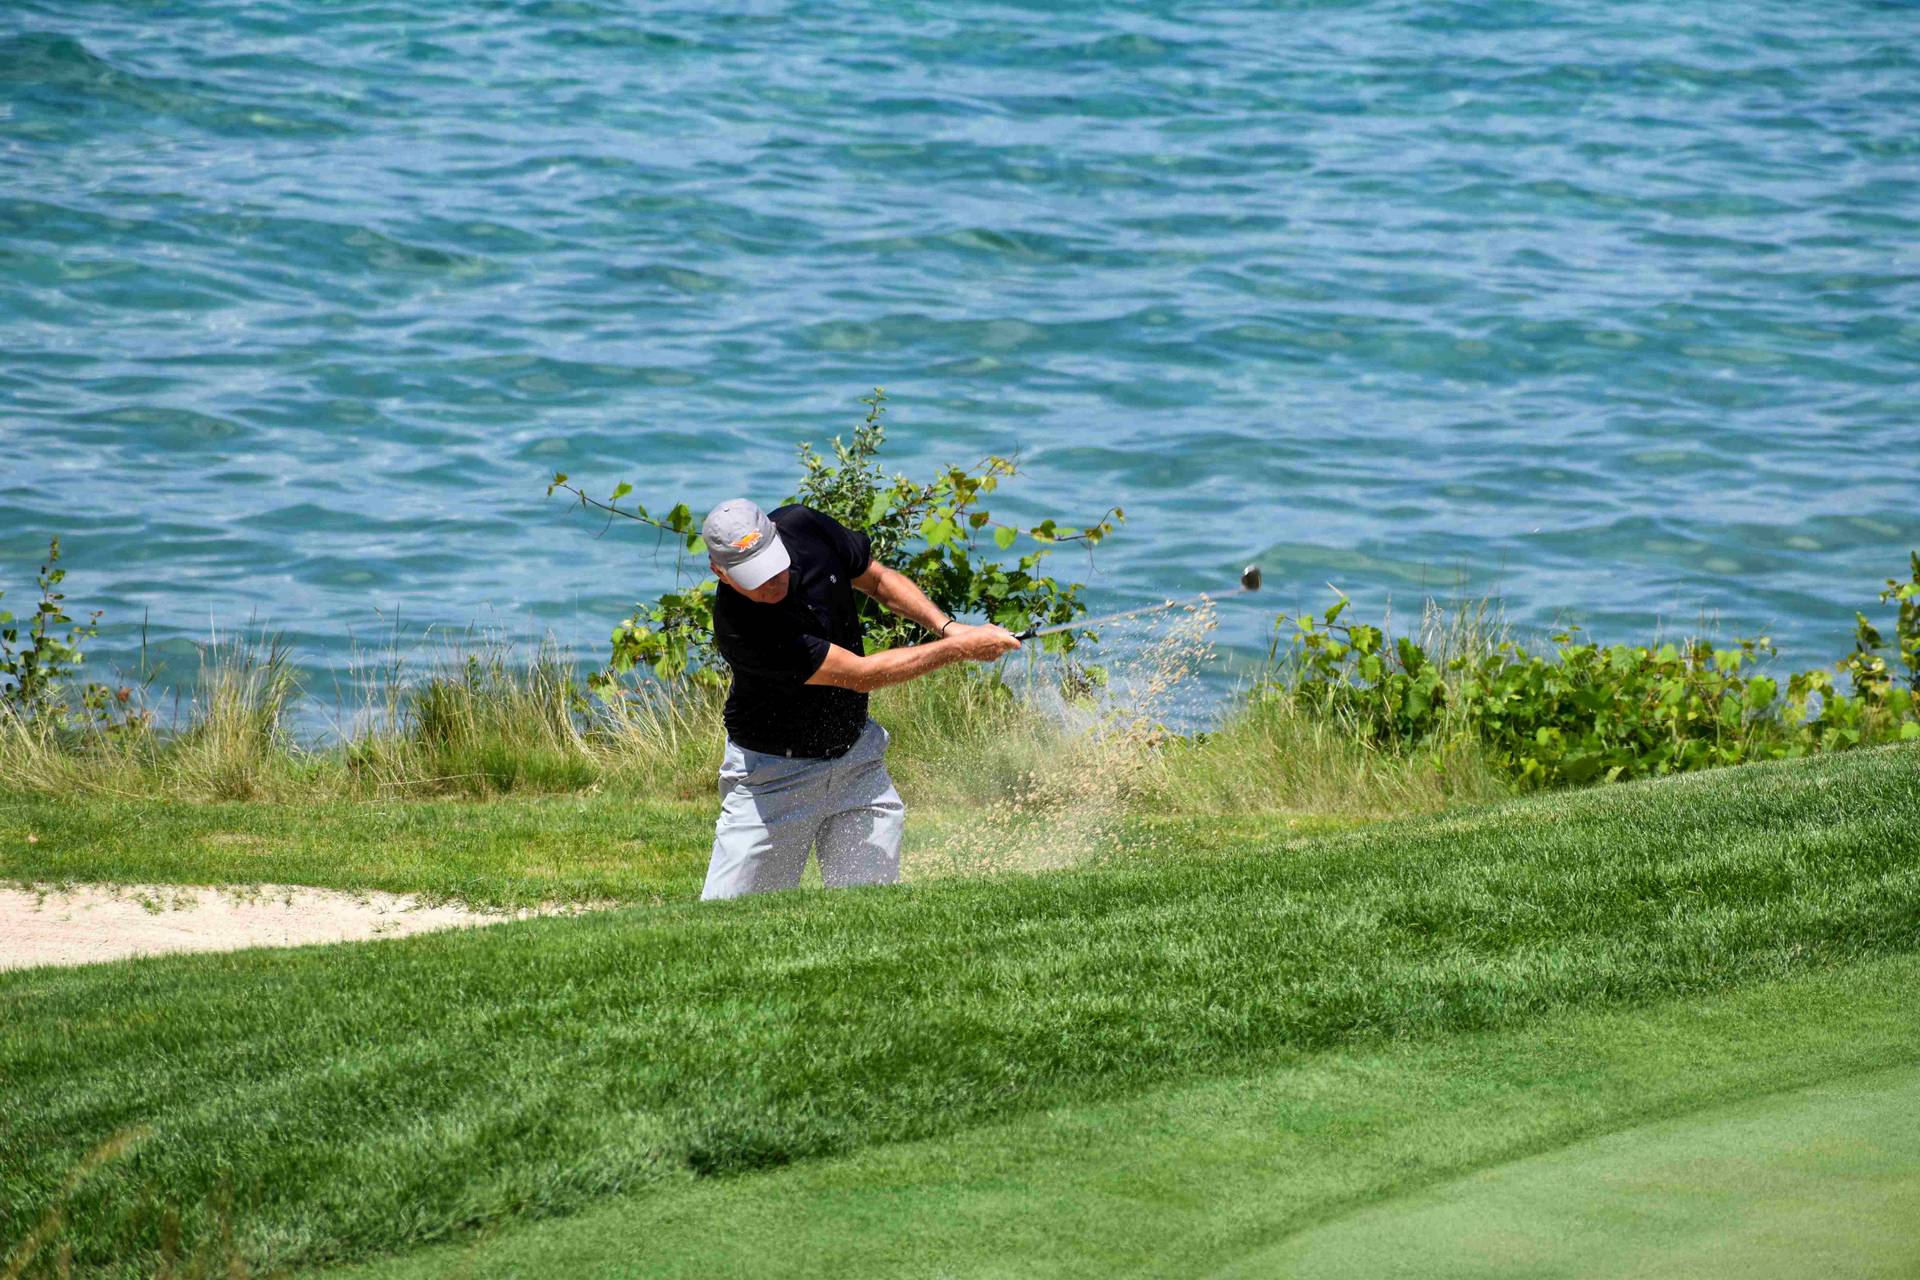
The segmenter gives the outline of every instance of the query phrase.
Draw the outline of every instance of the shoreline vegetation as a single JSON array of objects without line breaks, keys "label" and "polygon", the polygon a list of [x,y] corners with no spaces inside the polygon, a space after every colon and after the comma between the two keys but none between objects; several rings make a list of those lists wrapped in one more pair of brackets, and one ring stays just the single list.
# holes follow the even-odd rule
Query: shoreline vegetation
[{"label": "shoreline vegetation", "polygon": [[[1907,580],[1888,578],[1878,600],[1894,612],[1885,629],[1857,612],[1855,647],[1831,667],[1776,675],[1767,638],[1598,644],[1572,629],[1531,650],[1508,635],[1493,601],[1447,609],[1429,601],[1410,635],[1351,620],[1343,595],[1318,615],[1278,616],[1268,659],[1211,731],[1179,734],[1167,726],[1182,685],[1210,656],[1211,612],[1167,612],[1141,643],[1118,648],[1085,627],[1047,636],[1024,664],[950,671],[878,694],[874,713],[895,737],[890,763],[909,802],[935,808],[1011,807],[1023,813],[1092,805],[1124,814],[1292,813],[1371,818],[1424,812],[1508,794],[1920,739],[1920,550]],[[302,693],[288,647],[263,633],[206,647],[186,712],[164,726],[144,699],[145,661],[131,686],[85,680],[85,646],[97,636],[100,613],[73,620],[54,538],[25,619],[0,611],[0,792],[205,801],[391,800],[612,792],[670,802],[709,797],[723,738],[724,665],[710,646],[712,578],[644,602],[612,629],[606,667],[585,677],[551,642],[530,648],[482,640],[416,675],[398,652],[355,664],[348,728],[319,748],[296,742],[288,713]],[[917,481],[882,467],[887,394],[875,387],[864,419],[826,454],[800,445],[797,498],[869,533],[877,556],[905,571],[949,615],[984,617],[1013,629],[1085,618],[1082,585],[1050,575],[1047,558],[1063,544],[1095,549],[1126,517],[1117,507],[1081,529],[1048,518],[1025,528],[998,521],[985,504],[1020,472],[1013,460],[994,456]],[[684,501],[657,515],[622,481],[602,501],[560,472],[546,488],[598,520],[630,522],[699,549],[695,516]],[[913,641],[915,628],[861,600],[869,650]]]},{"label": "shoreline vegetation", "polygon": [[[1094,778],[1104,801],[1136,814],[1290,813],[1369,818],[1431,811],[1520,791],[1611,781],[1920,738],[1920,552],[1908,581],[1889,580],[1879,597],[1897,608],[1887,635],[1860,613],[1855,648],[1832,667],[1776,675],[1766,640],[1601,645],[1565,631],[1542,653],[1513,641],[1486,602],[1449,612],[1430,601],[1414,634],[1398,637],[1349,619],[1343,597],[1318,616],[1280,617],[1267,663],[1211,730],[1183,734],[1167,729],[1165,708],[1209,651],[1207,612],[1174,614],[1112,670],[1086,661],[1098,644],[986,671],[955,669],[876,694],[873,711],[895,737],[890,762],[910,802],[935,809],[1072,801]],[[650,673],[582,678],[557,648],[482,641],[411,677],[399,657],[361,666],[351,731],[320,745],[298,742],[289,715],[302,693],[287,647],[261,635],[207,646],[183,714],[164,725],[134,689],[76,683],[84,634],[56,647],[43,641],[30,679],[0,666],[0,793],[213,802],[438,799],[614,793],[663,801],[699,801],[709,796],[722,740],[723,683],[708,665],[666,679]],[[66,621],[57,595],[37,618]]]},{"label": "shoreline vegetation", "polygon": [[[1775,676],[1767,638],[1598,645],[1573,629],[1553,635],[1548,652],[1530,650],[1509,636],[1490,600],[1448,610],[1429,600],[1412,635],[1352,621],[1343,595],[1318,615],[1278,616],[1268,660],[1211,732],[1174,733],[1165,712],[1181,683],[1209,658],[1210,613],[1170,613],[1122,671],[1109,670],[1097,631],[1068,628],[1033,646],[1038,658],[1008,669],[950,670],[876,696],[875,714],[895,737],[890,762],[909,802],[936,807],[1100,805],[1133,813],[1299,813],[1366,817],[1425,812],[1521,790],[1580,785],[1920,738],[1920,550],[1905,581],[1888,578],[1878,600],[1895,611],[1887,632],[1857,612],[1855,647],[1833,666]],[[301,693],[290,650],[274,635],[257,634],[206,647],[186,714],[164,727],[144,700],[145,660],[131,686],[84,679],[85,651],[102,614],[72,618],[55,537],[24,620],[0,609],[0,792],[218,801],[429,798],[615,792],[667,801],[708,796],[722,742],[723,665],[711,645],[711,577],[642,603],[612,629],[606,667],[583,678],[558,648],[481,641],[415,677],[397,652],[354,667],[350,728],[319,750],[296,742],[288,712]],[[981,616],[1015,630],[1085,618],[1082,585],[1049,574],[1047,560],[1063,544],[1096,549],[1126,518],[1117,506],[1081,529],[1048,518],[1025,528],[996,520],[986,503],[1021,472],[1012,458],[992,457],[918,481],[883,468],[887,393],[874,387],[863,420],[825,453],[801,444],[796,498],[868,533],[877,556],[905,572],[950,616]],[[546,487],[597,520],[630,522],[699,551],[700,533],[686,502],[656,515],[623,480],[601,500],[560,472]],[[915,628],[861,600],[869,650],[912,642]]]}]

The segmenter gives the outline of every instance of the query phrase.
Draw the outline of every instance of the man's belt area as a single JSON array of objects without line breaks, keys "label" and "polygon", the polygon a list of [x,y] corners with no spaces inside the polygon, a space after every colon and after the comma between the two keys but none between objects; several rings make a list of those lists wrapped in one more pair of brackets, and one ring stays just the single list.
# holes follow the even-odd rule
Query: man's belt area
[{"label": "man's belt area", "polygon": [[735,736],[734,741],[743,748],[761,754],[803,759],[834,760],[845,756],[857,745],[858,739],[841,747],[824,749],[819,751],[803,750],[789,746],[779,747],[756,746]]}]

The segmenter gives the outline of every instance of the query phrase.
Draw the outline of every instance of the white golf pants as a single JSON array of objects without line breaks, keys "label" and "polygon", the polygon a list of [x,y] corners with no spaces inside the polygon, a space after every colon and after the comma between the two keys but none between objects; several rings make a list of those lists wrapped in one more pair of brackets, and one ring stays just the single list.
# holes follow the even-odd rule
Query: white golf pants
[{"label": "white golf pants", "polygon": [[885,768],[886,731],[871,719],[848,754],[831,760],[775,755],[747,750],[728,740],[719,777],[722,804],[702,899],[717,899],[798,886],[810,850],[816,846],[823,883],[832,888],[897,882],[905,808]]}]

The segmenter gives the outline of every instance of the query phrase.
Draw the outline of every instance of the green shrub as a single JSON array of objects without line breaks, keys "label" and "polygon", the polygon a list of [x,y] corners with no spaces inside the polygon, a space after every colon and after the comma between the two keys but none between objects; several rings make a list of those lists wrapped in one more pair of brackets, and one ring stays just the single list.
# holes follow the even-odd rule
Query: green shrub
[{"label": "green shrub", "polygon": [[[1322,716],[1339,718],[1365,741],[1403,752],[1451,739],[1476,740],[1490,765],[1527,788],[1616,780],[1920,738],[1920,553],[1913,554],[1911,581],[1889,580],[1879,599],[1899,604],[1892,647],[1863,614],[1857,614],[1855,649],[1831,670],[1819,668],[1792,674],[1784,685],[1757,668],[1775,652],[1765,637],[1716,646],[1702,640],[1632,646],[1589,643],[1575,627],[1553,635],[1554,652],[1540,655],[1509,639],[1438,659],[1409,636],[1390,642],[1380,627],[1341,621],[1349,601],[1343,596],[1319,616],[1281,617],[1275,625],[1292,630],[1291,663],[1262,686],[1267,695],[1277,686]],[[1882,652],[1891,646],[1905,676],[1897,680]],[[1848,675],[1851,693],[1836,685],[1834,673]]]},{"label": "green shrub", "polygon": [[[866,415],[847,441],[835,436],[831,460],[806,443],[799,447],[802,476],[798,492],[787,500],[804,502],[869,535],[877,558],[911,577],[937,606],[953,615],[976,613],[1012,630],[1068,622],[1086,613],[1079,582],[1064,582],[1042,572],[1043,563],[1059,543],[1099,544],[1125,515],[1113,507],[1091,526],[1069,530],[1051,518],[1024,529],[994,520],[982,502],[1019,471],[1012,460],[992,455],[970,468],[948,466],[923,483],[898,474],[889,477],[877,459],[884,443],[885,392],[875,387]],[[594,691],[608,697],[623,674],[642,667],[662,681],[715,685],[724,683],[723,666],[711,645],[711,612],[715,580],[703,572],[698,582],[641,604],[612,630],[609,668],[588,681]],[[641,504],[621,505],[634,491],[632,483],[619,482],[606,502],[594,499],[559,472],[546,490],[570,492],[580,507],[631,519],[682,539],[687,551],[705,557],[697,522],[685,502],[656,518]],[[909,640],[913,627],[862,597],[859,603],[870,648],[891,647]],[[1003,553],[1025,536],[1032,546],[1010,563],[993,558],[979,545],[984,535]],[[1067,630],[1044,638],[1045,649],[1070,652],[1082,638]],[[1084,676],[1088,669],[1073,663],[1069,674]]]},{"label": "green shrub", "polygon": [[40,596],[23,628],[10,611],[0,610],[0,716],[58,730],[78,724],[114,730],[144,728],[151,718],[132,703],[133,690],[89,681],[72,688],[74,679],[85,660],[84,647],[98,634],[99,610],[77,624],[66,611],[65,594],[59,590],[67,571],[59,567],[60,545],[58,537],[50,539],[47,559],[35,577]]}]

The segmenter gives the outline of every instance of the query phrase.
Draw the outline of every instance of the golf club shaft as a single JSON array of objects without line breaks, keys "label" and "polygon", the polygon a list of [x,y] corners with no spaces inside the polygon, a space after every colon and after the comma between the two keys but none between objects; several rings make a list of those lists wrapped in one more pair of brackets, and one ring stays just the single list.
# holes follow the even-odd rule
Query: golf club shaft
[{"label": "golf club shaft", "polygon": [[[1213,592],[1202,592],[1190,597],[1171,599],[1155,604],[1115,613],[1028,629],[1016,635],[1021,641],[1071,629],[1080,629],[1173,608],[1183,605],[1213,598]],[[1232,594],[1243,594],[1244,590]]]}]

